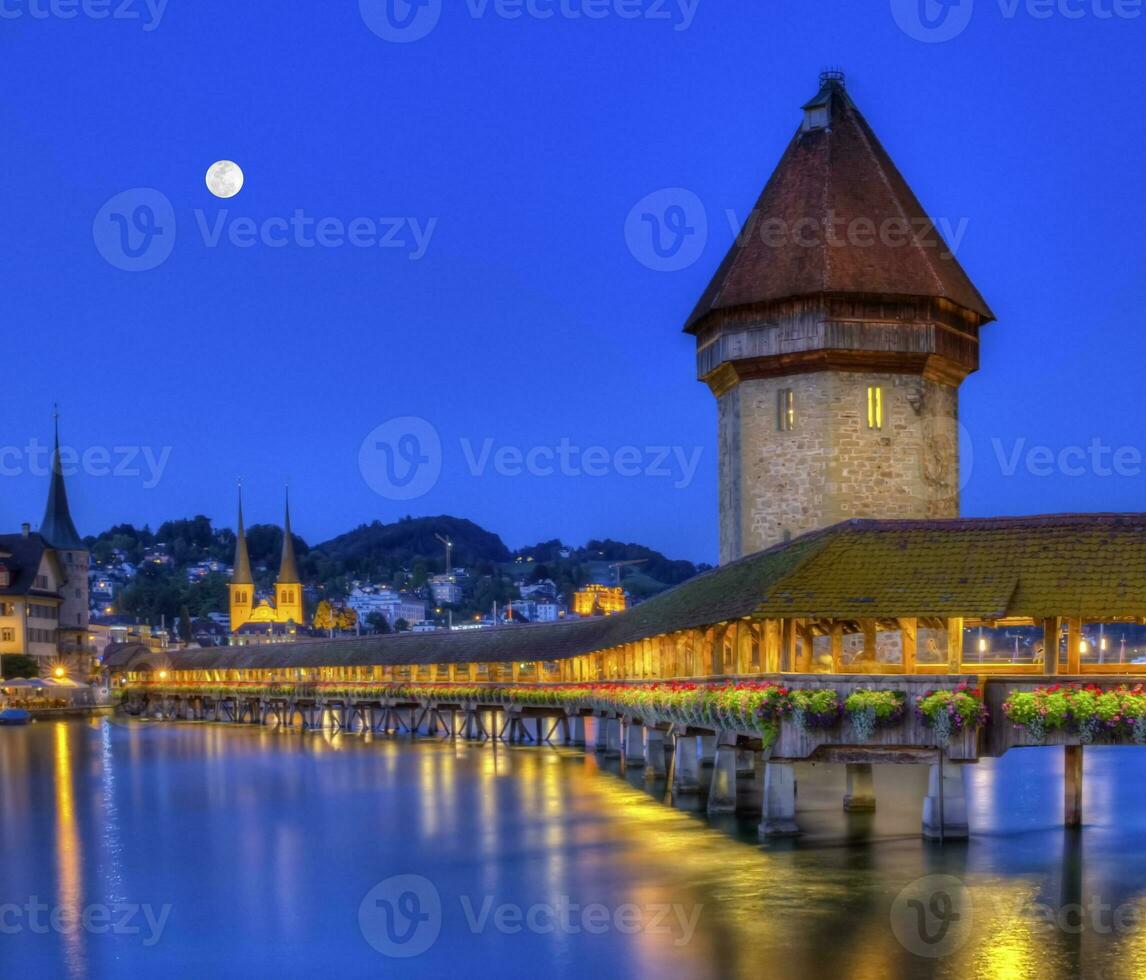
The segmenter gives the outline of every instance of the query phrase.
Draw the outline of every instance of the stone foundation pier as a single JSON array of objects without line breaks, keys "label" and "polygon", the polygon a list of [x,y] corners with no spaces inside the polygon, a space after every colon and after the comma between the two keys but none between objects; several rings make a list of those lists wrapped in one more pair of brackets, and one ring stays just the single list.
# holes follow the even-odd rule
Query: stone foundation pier
[{"label": "stone foundation pier", "polygon": [[846,775],[847,787],[843,802],[844,810],[850,812],[869,812],[876,810],[876,800],[874,788],[873,769],[872,764],[854,764],[848,763],[846,767]]},{"label": "stone foundation pier", "polygon": [[673,793],[681,795],[690,795],[698,793],[700,789],[699,776],[699,767],[696,737],[678,733],[675,738],[673,773]]},{"label": "stone foundation pier", "polygon": [[796,820],[796,785],[794,765],[768,762],[765,767],[762,819],[759,829],[760,839],[768,839],[794,836],[800,833]]},{"label": "stone foundation pier", "polygon": [[929,786],[923,807],[923,837],[933,840],[960,840],[969,838],[969,831],[964,783],[964,766],[944,761],[930,766]]}]

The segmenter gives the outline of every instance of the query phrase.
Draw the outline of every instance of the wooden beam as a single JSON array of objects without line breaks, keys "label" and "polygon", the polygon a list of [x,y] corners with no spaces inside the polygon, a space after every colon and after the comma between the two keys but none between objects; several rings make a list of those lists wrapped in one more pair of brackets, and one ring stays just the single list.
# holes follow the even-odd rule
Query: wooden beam
[{"label": "wooden beam", "polygon": [[1062,620],[1058,617],[1053,617],[1043,620],[1044,638],[1044,654],[1043,675],[1048,676],[1054,676],[1058,674],[1060,641]]},{"label": "wooden beam", "polygon": [[948,670],[953,673],[958,673],[962,671],[962,660],[964,637],[964,621],[962,617],[951,617],[947,619],[948,642]]},{"label": "wooden beam", "polygon": [[1081,671],[1082,620],[1072,617],[1068,622],[1067,657],[1067,674],[1078,675]]},{"label": "wooden beam", "polygon": [[800,672],[805,673],[813,672],[814,666],[814,634],[811,628],[801,623],[797,625],[797,635],[800,641],[799,666]]},{"label": "wooden beam", "polygon": [[781,650],[781,631],[779,621],[772,619],[764,620],[762,633],[763,661],[764,672],[773,674],[780,672]]},{"label": "wooden beam", "polygon": [[785,618],[781,621],[780,672],[793,672],[796,668],[796,646],[797,636],[795,619]]},{"label": "wooden beam", "polygon": [[830,634],[830,640],[831,642],[830,649],[833,673],[843,673],[843,636],[844,628],[842,622],[834,622],[831,627]]},{"label": "wooden beam", "polygon": [[863,619],[861,623],[864,639],[864,650],[861,658],[864,663],[876,663],[878,659],[877,623],[873,620],[867,619]]},{"label": "wooden beam", "polygon": [[899,620],[899,625],[902,637],[902,655],[904,672],[908,674],[916,673],[918,633],[918,621],[912,617]]}]

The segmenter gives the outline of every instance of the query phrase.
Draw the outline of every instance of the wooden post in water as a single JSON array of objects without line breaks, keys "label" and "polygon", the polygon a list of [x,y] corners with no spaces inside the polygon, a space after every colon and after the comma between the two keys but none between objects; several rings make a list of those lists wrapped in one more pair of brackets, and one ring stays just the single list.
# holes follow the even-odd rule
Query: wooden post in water
[{"label": "wooden post in water", "polygon": [[1084,760],[1083,745],[1066,745],[1064,749],[1065,790],[1064,809],[1064,823],[1067,828],[1077,828],[1082,827],[1083,758]]}]

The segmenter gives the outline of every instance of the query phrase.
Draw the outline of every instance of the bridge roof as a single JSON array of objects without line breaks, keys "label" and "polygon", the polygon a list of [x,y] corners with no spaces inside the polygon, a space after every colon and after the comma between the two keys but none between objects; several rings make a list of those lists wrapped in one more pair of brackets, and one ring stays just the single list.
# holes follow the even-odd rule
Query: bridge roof
[{"label": "bridge roof", "polygon": [[[959,616],[976,619],[1075,617],[1090,621],[1146,617],[1146,514],[1109,514],[931,521],[850,521],[800,538],[701,575],[626,612],[612,617],[477,631],[420,633],[251,647],[172,652],[160,656],[175,669],[275,669],[285,667],[404,665],[561,660],[656,636],[746,618],[882,619]],[[126,652],[107,661],[112,669],[129,669]],[[130,661],[147,659],[136,651]]]}]

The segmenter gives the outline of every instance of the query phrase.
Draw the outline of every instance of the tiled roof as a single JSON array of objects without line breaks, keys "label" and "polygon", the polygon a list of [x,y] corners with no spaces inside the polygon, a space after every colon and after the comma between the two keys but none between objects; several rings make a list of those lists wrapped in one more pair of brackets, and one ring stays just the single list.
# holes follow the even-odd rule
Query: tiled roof
[{"label": "tiled roof", "polygon": [[[694,330],[712,312],[825,293],[944,298],[989,322],[994,314],[929,220],[925,210],[839,81],[828,79],[814,101],[829,105],[830,126],[797,132],[758,201],[744,233],[738,238],[686,323],[686,330]],[[906,219],[913,231],[900,242],[901,233],[879,233]],[[848,229],[859,229],[858,220],[868,221],[876,233],[848,234]],[[799,233],[813,222],[818,233]],[[768,228],[787,229],[770,239]]]},{"label": "tiled roof", "polygon": [[26,536],[22,534],[0,535],[0,563],[9,570],[9,586],[0,589],[0,596],[21,596],[31,594],[58,597],[56,593],[35,588],[35,580],[45,553],[50,547],[48,543],[40,534],[30,533]]},{"label": "tiled roof", "polygon": [[168,654],[171,664],[180,669],[269,669],[291,666],[361,666],[561,660],[660,635],[745,618],[893,619],[903,617],[1078,617],[1086,621],[1146,617],[1146,513],[925,521],[852,521],[808,535],[699,576],[624,613],[605,618],[465,632],[419,633],[236,649],[228,648]]}]

